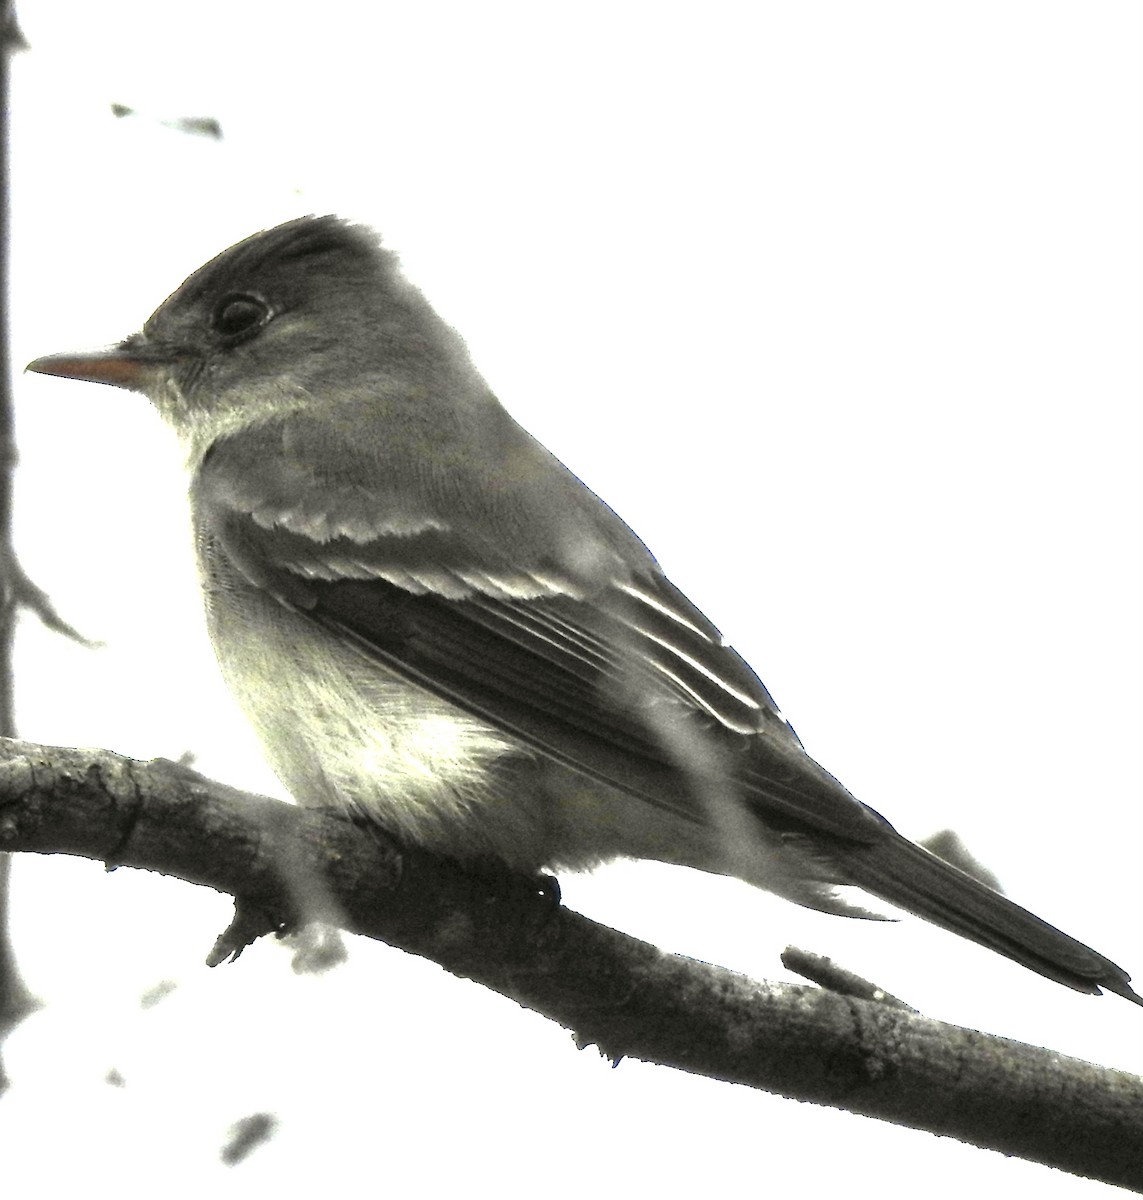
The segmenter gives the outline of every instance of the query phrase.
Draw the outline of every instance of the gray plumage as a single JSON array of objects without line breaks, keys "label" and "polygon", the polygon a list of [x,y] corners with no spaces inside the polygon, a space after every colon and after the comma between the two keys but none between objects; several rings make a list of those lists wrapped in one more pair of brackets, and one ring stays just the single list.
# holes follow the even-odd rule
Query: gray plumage
[{"label": "gray plumage", "polygon": [[1142,1004],[1122,968],[902,837],[808,756],[762,684],[707,619],[666,579],[646,547],[614,513],[504,411],[470,362],[464,347],[366,230],[329,218],[304,218],[247,239],[196,271],[148,320],[142,332],[107,354],[39,359],[32,369],[128,386],[147,393],[186,444],[192,481],[190,494],[210,630],[221,667],[287,787],[304,804],[339,804],[371,816],[405,838],[464,860],[494,859],[517,871],[587,867],[617,856],[652,858],[735,876],[812,908],[857,916],[835,890],[850,883],[1081,991],[1111,990]]}]

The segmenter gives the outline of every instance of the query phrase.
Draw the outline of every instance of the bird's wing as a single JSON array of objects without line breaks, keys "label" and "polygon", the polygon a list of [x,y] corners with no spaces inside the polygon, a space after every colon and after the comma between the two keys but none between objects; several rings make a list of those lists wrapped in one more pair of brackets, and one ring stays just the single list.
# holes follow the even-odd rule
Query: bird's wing
[{"label": "bird's wing", "polygon": [[[314,467],[313,446],[328,429],[302,430],[295,421],[287,432],[274,425],[216,445],[204,461],[193,494],[230,561],[246,578],[354,647],[555,760],[623,790],[697,816],[695,798],[705,782],[733,780],[745,799],[776,827],[866,841],[880,835],[880,821],[805,754],[764,686],[697,608],[663,576],[653,557],[618,518],[550,455],[544,464],[543,487],[529,493],[531,470],[491,488],[455,462],[443,483],[412,464],[354,465],[351,445],[327,471]],[[306,443],[305,463],[287,447]]]}]

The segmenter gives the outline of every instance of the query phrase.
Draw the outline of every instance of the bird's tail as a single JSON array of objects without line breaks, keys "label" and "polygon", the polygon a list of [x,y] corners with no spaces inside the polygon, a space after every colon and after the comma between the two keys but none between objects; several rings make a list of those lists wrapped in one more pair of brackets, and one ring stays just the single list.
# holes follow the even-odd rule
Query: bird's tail
[{"label": "bird's tail", "polygon": [[889,829],[887,838],[845,854],[844,870],[848,880],[890,903],[993,950],[1046,977],[1080,991],[1099,994],[1102,987],[1143,1006],[1143,998],[1132,989],[1127,972],[1091,948],[1075,940],[979,881]]}]

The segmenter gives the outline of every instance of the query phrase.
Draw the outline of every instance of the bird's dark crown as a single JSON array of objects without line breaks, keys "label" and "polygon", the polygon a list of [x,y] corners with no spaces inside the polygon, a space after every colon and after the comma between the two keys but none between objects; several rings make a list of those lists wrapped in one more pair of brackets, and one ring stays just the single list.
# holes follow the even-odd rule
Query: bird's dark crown
[{"label": "bird's dark crown", "polygon": [[252,290],[270,293],[281,287],[317,274],[336,277],[343,288],[364,280],[375,281],[379,275],[391,277],[396,273],[396,256],[382,248],[374,231],[332,215],[302,217],[250,236],[225,250],[192,274],[159,309],[185,308],[203,300],[230,291]]}]

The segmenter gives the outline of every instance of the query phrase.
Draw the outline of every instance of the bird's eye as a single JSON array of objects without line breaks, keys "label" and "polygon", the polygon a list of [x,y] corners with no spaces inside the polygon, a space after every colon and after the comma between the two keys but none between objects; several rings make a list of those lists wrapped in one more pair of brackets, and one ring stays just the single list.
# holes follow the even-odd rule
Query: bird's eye
[{"label": "bird's eye", "polygon": [[214,308],[210,321],[213,330],[228,339],[239,340],[256,332],[271,316],[269,305],[258,296],[250,294],[231,294],[222,298]]}]

